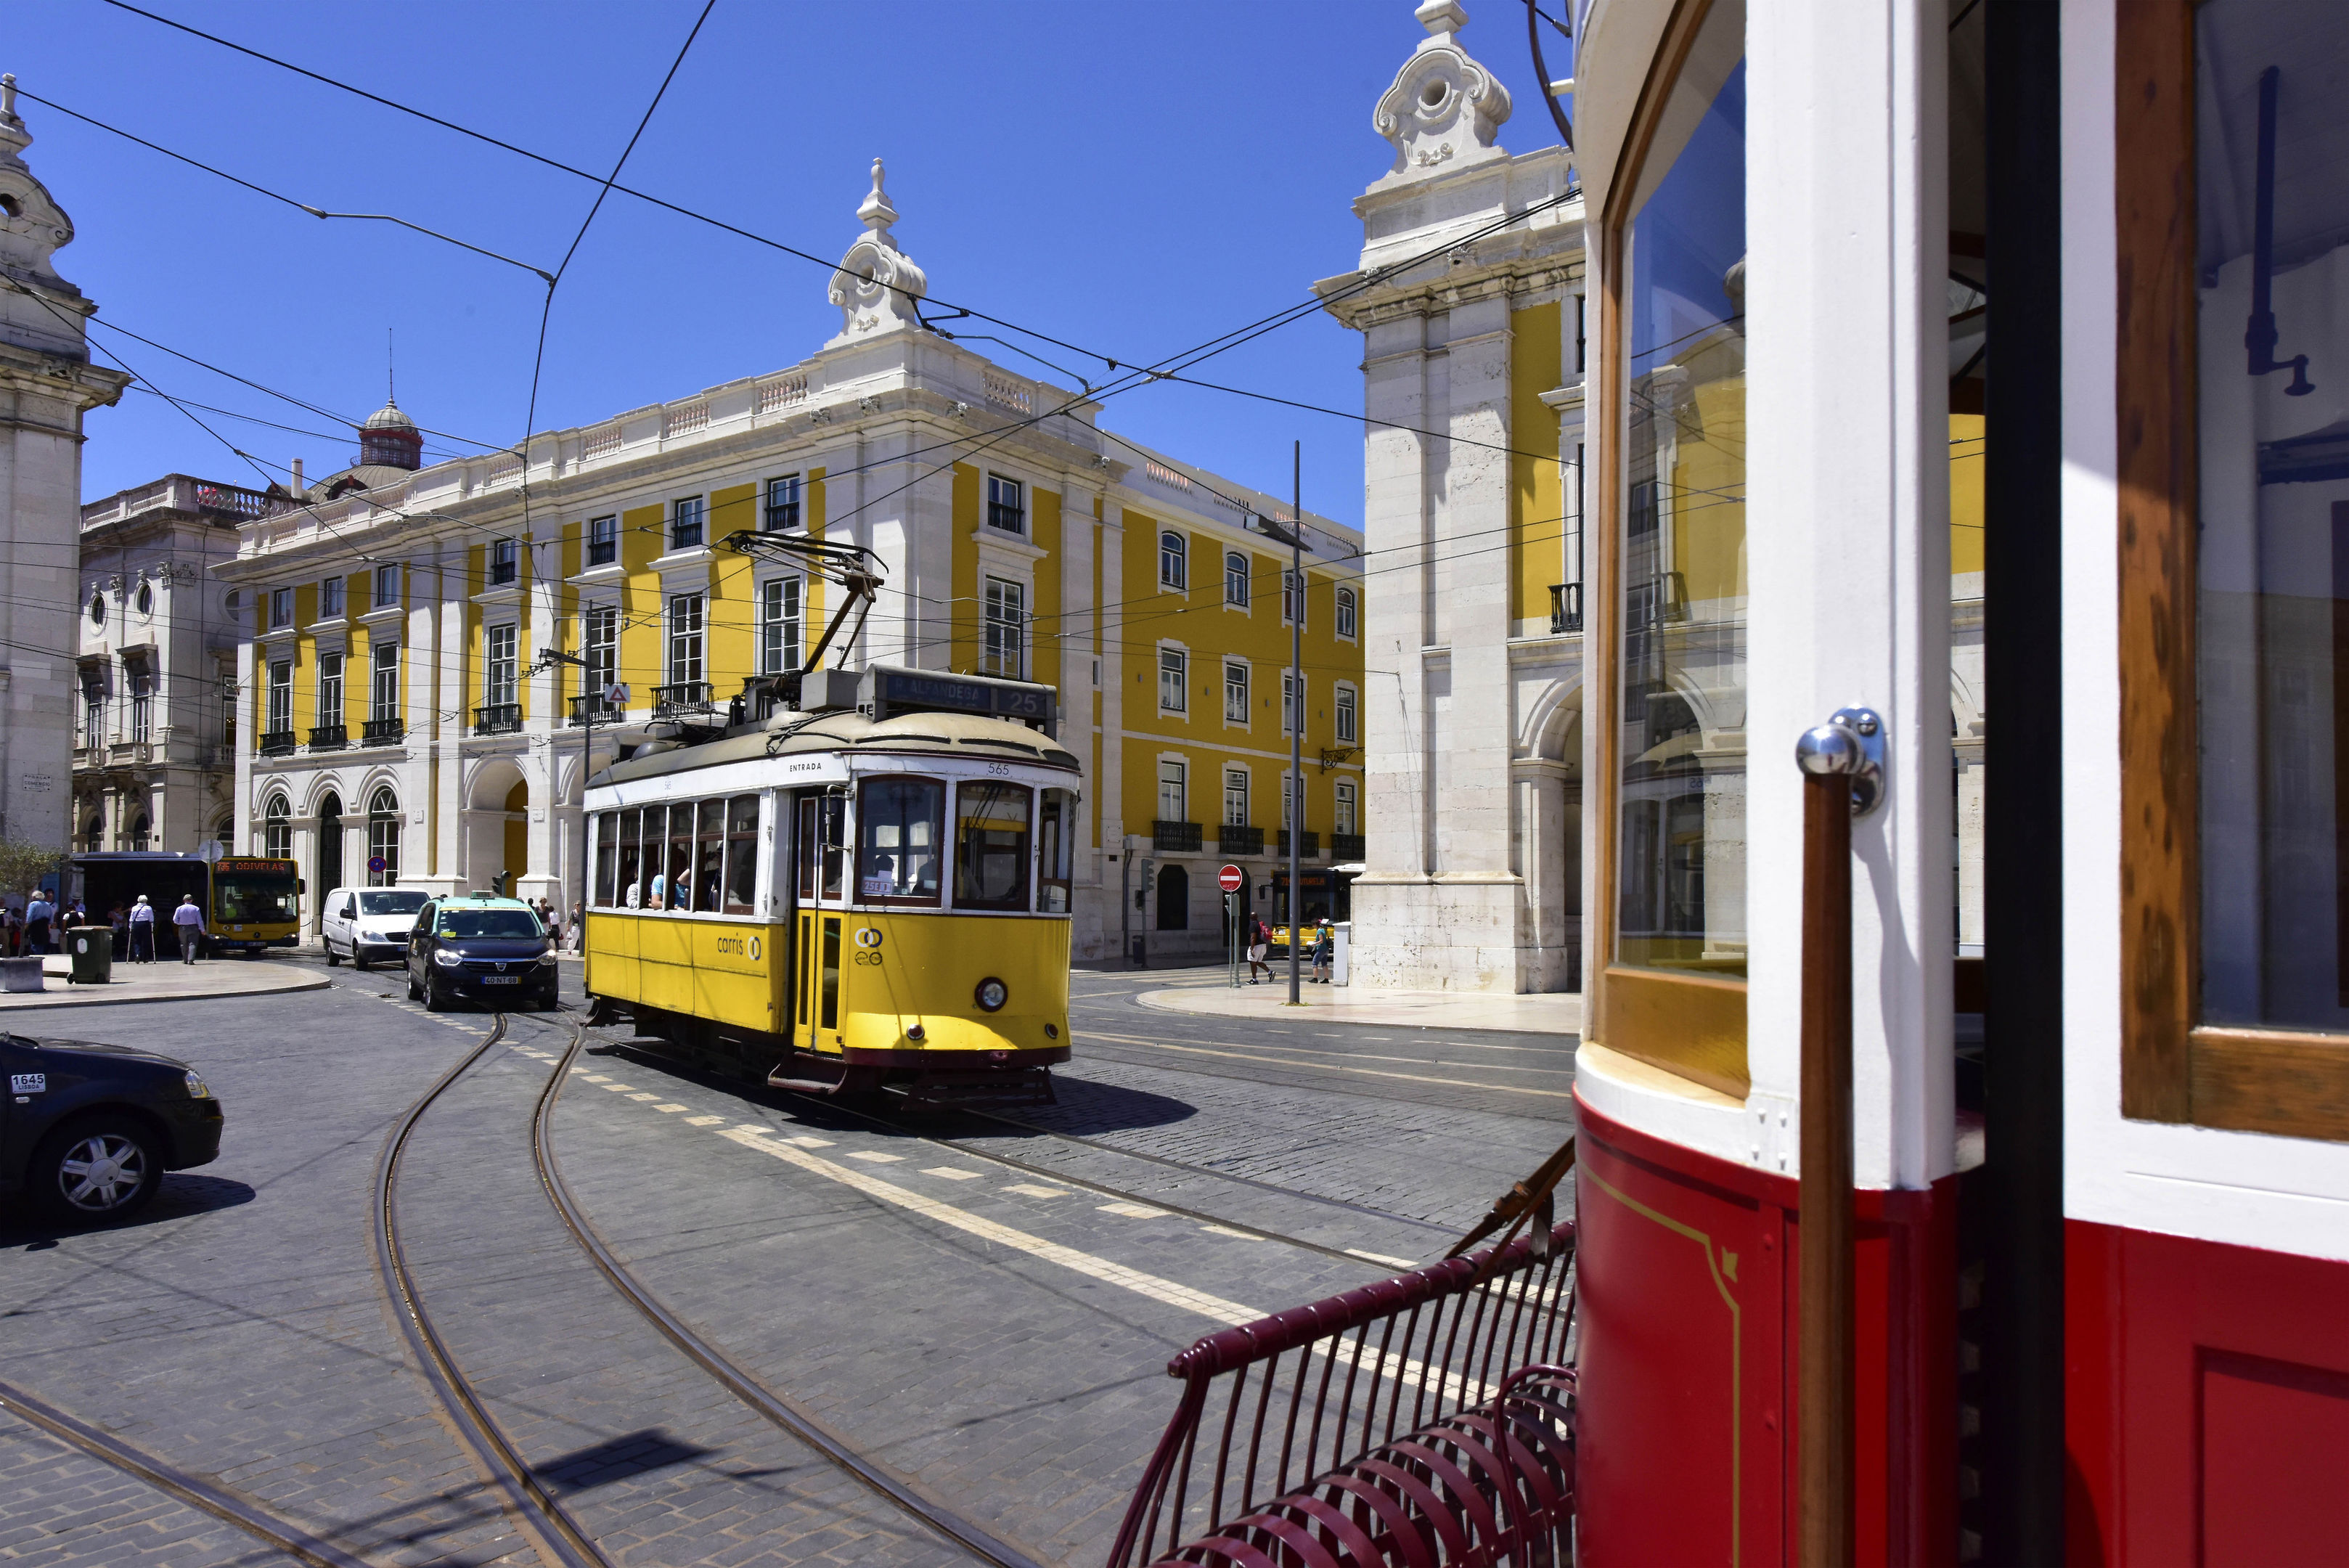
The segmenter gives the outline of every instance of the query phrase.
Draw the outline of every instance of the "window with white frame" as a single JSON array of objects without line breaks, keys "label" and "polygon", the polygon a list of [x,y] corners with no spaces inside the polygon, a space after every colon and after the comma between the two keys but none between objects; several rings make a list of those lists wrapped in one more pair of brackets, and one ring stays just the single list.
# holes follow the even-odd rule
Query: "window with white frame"
[{"label": "window with white frame", "polygon": [[1185,820],[1186,785],[1186,764],[1180,760],[1162,759],[1158,765],[1158,821],[1179,822]]},{"label": "window with white frame", "polygon": [[1225,603],[1237,607],[1247,608],[1250,603],[1251,567],[1248,556],[1241,551],[1227,551],[1225,557]]},{"label": "window with white frame", "polygon": [[619,611],[614,606],[591,607],[584,616],[582,644],[586,663],[585,682],[586,693],[599,699],[617,681],[617,663]]},{"label": "window with white frame", "polygon": [[616,516],[604,516],[592,519],[587,525],[585,546],[585,566],[591,567],[614,564],[617,559],[617,536],[618,520]]},{"label": "window with white frame", "polygon": [[706,511],[704,497],[678,497],[673,504],[669,537],[669,550],[679,551],[700,547],[704,543]]},{"label": "window with white frame", "polygon": [[512,705],[517,701],[518,670],[518,628],[514,623],[489,627],[485,633],[485,656],[484,702],[492,706]]},{"label": "window with white frame", "polygon": [[699,594],[679,594],[669,597],[667,632],[667,684],[673,686],[700,683],[704,679],[704,596]]},{"label": "window with white frame", "polygon": [[[379,786],[371,796],[367,815],[369,867],[367,885],[373,887],[392,887],[399,877],[401,816],[397,798],[389,786]],[[371,868],[378,861],[383,867],[379,871]]]},{"label": "window with white frame", "polygon": [[1179,713],[1186,711],[1187,656],[1182,649],[1163,649],[1160,657],[1160,705],[1162,711]]},{"label": "window with white frame", "polygon": [[396,563],[388,563],[377,566],[374,574],[373,607],[378,609],[396,607],[401,603],[401,567]]},{"label": "window with white frame", "polygon": [[1282,795],[1281,826],[1284,831],[1291,829],[1295,825],[1292,808],[1295,781],[1292,775],[1284,773],[1281,784]]},{"label": "window with white frame", "polygon": [[1247,724],[1249,721],[1249,666],[1244,661],[1226,660],[1224,667],[1225,696],[1225,719],[1229,722]]},{"label": "window with white frame", "polygon": [[271,590],[268,609],[268,625],[273,630],[289,627],[293,622],[295,591],[288,587]]},{"label": "window with white frame", "polygon": [[289,659],[271,662],[268,668],[264,731],[272,734],[281,734],[291,731],[293,665]]},{"label": "window with white frame", "polygon": [[345,656],[340,653],[321,653],[318,658],[318,677],[316,708],[316,722],[318,726],[331,728],[345,724]]},{"label": "window with white frame", "polygon": [[1300,575],[1295,571],[1284,569],[1281,576],[1282,590],[1282,618],[1284,625],[1294,621],[1302,627],[1303,606],[1302,581]]},{"label": "window with white frame", "polygon": [[982,672],[1014,679],[1025,679],[1026,623],[1024,586],[1016,582],[988,576],[984,584],[984,642],[981,663]]},{"label": "window with white frame", "polygon": [[1025,535],[1024,485],[1019,481],[989,473],[987,482],[987,524],[992,528],[1016,535]]},{"label": "window with white frame", "polygon": [[1351,781],[1340,780],[1334,784],[1333,833],[1342,836],[1352,836],[1358,833],[1357,819],[1357,787]]},{"label": "window with white frame", "polygon": [[283,794],[274,794],[264,806],[263,828],[263,854],[274,858],[290,858],[293,851],[293,826],[290,803]]},{"label": "window with white frame", "polygon": [[1223,818],[1224,825],[1245,827],[1249,824],[1249,774],[1245,768],[1227,768],[1224,770]]},{"label": "window with white frame", "polygon": [[107,737],[106,706],[107,698],[104,674],[93,670],[85,675],[83,685],[84,706],[83,710],[84,744],[93,746],[105,744]]},{"label": "window with white frame", "polygon": [[1175,530],[1162,530],[1159,542],[1159,580],[1161,587],[1179,591],[1187,590],[1187,544],[1184,535]]},{"label": "window with white frame", "polygon": [[400,644],[389,641],[376,641],[372,647],[372,665],[370,696],[370,719],[377,722],[396,722],[400,714]]},{"label": "window with white frame", "polygon": [[802,662],[802,579],[796,576],[772,578],[761,585],[759,602],[759,673],[771,675],[797,670]]},{"label": "window with white frame", "polygon": [[154,676],[143,662],[127,664],[126,677],[130,701],[130,742],[146,743],[151,740]]},{"label": "window with white frame", "polygon": [[1335,633],[1339,638],[1351,639],[1357,636],[1357,597],[1355,589],[1340,587],[1335,592]]},{"label": "window with white frame", "polygon": [[320,586],[319,614],[321,619],[338,618],[346,613],[346,579],[338,575],[325,579]]},{"label": "window with white frame", "polygon": [[802,526],[801,478],[795,474],[770,478],[765,484],[765,499],[761,520],[761,530],[771,532],[798,531]]},{"label": "window with white frame", "polygon": [[1350,685],[1340,685],[1335,692],[1335,727],[1337,742],[1350,746],[1357,742],[1357,720],[1358,700],[1356,689]]},{"label": "window with white frame", "polygon": [[1300,693],[1297,686],[1298,677],[1292,671],[1284,671],[1282,675],[1282,732],[1285,735],[1295,727],[1299,706]]}]

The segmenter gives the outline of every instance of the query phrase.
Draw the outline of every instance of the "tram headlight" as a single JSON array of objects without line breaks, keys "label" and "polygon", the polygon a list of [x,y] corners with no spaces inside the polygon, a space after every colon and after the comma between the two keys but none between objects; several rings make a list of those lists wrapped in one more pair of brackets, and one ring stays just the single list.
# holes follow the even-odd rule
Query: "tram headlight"
[{"label": "tram headlight", "polygon": [[975,992],[975,1002],[983,1012],[992,1012],[999,1011],[1008,1001],[1008,987],[1000,979],[989,977],[979,982]]}]

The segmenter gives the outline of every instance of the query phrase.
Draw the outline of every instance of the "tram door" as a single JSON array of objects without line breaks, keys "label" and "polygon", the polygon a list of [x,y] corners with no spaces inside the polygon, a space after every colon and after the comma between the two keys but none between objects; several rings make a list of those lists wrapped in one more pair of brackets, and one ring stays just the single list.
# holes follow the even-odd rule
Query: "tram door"
[{"label": "tram door", "polygon": [[843,900],[845,855],[846,800],[844,793],[805,791],[795,796],[796,841],[794,857],[795,893],[793,910],[794,1013],[792,1037],[795,1044],[823,1053],[840,1054],[844,932]]}]

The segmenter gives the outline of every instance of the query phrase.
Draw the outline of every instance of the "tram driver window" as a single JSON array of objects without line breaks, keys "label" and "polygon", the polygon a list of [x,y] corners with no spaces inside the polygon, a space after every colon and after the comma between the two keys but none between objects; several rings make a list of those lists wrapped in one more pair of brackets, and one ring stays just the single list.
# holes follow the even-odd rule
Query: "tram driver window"
[{"label": "tram driver window", "polygon": [[1025,912],[1029,906],[1029,877],[1031,796],[1029,788],[1012,784],[966,781],[957,791],[957,824],[954,903],[957,909]]},{"label": "tram driver window", "polygon": [[1070,912],[1071,840],[1077,820],[1078,795],[1070,791],[1049,789],[1043,792],[1039,830],[1040,909],[1044,913],[1063,914]]},{"label": "tram driver window", "polygon": [[864,782],[859,803],[857,889],[860,902],[936,905],[940,889],[939,857],[944,816],[944,785],[935,781],[915,778],[878,778]]},{"label": "tram driver window", "polygon": [[2212,0],[2196,10],[2199,501],[2199,601],[2203,1019],[2212,1024],[2349,1030],[2349,436],[2343,417],[2349,374],[2336,324],[2349,310],[2349,136],[2336,88],[2349,62],[2349,22],[2337,11]]}]

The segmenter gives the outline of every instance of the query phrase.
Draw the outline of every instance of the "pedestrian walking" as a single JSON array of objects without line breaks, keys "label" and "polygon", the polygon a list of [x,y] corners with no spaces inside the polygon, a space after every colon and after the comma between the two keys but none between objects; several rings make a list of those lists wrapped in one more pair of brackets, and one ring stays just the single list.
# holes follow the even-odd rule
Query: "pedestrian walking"
[{"label": "pedestrian walking", "polygon": [[1259,915],[1249,916],[1247,959],[1250,969],[1249,984],[1258,983],[1257,971],[1261,970],[1268,979],[1272,971],[1267,960],[1270,940],[1270,931]]},{"label": "pedestrian walking", "polygon": [[1329,983],[1334,935],[1332,925],[1325,915],[1316,925],[1311,950],[1312,969],[1311,978],[1315,982]]},{"label": "pedestrian walking", "polygon": [[185,894],[171,917],[183,964],[195,963],[200,940],[206,934],[202,913],[191,894]]},{"label": "pedestrian walking", "polygon": [[583,951],[584,939],[583,911],[581,905],[575,902],[571,910],[568,946],[572,952]]},{"label": "pedestrian walking", "polygon": [[154,938],[155,912],[146,895],[138,895],[127,919],[127,928],[129,934],[128,952],[130,962],[150,963],[154,961]]},{"label": "pedestrian walking", "polygon": [[53,951],[52,929],[57,919],[57,909],[39,889],[35,889],[28,894],[25,915],[25,951],[29,955],[45,955]]}]

